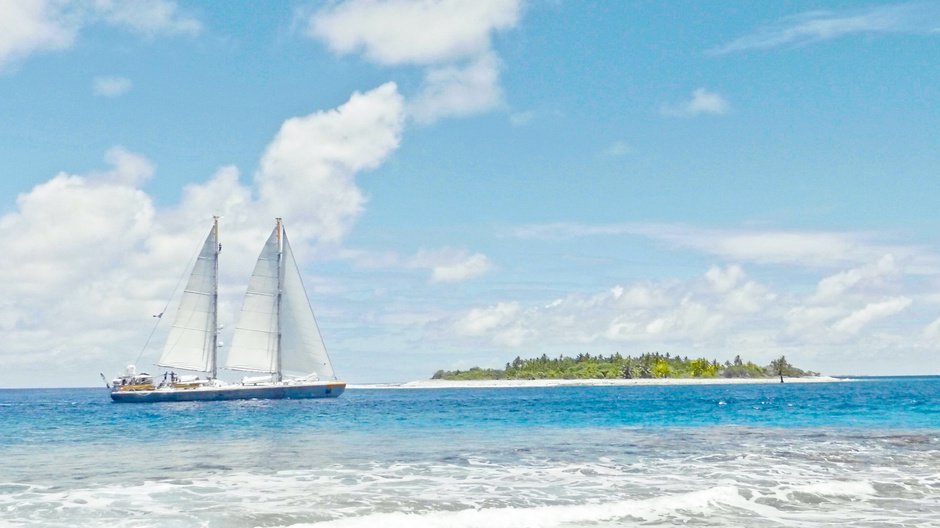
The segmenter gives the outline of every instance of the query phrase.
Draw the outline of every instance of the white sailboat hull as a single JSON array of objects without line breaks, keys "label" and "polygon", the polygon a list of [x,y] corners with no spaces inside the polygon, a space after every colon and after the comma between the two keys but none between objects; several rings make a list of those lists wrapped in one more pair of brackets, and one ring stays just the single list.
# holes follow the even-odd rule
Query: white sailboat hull
[{"label": "white sailboat hull", "polygon": [[173,402],[196,401],[245,400],[254,399],[299,399],[336,398],[345,391],[346,383],[341,381],[291,382],[250,385],[236,385],[210,386],[187,388],[163,387],[150,390],[128,390],[117,387],[111,391],[112,401],[124,403]]}]

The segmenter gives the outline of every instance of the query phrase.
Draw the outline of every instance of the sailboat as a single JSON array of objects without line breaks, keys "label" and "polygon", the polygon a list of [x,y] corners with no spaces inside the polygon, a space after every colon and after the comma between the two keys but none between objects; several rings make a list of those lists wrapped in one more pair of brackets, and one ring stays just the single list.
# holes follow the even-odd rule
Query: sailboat
[{"label": "sailboat", "polygon": [[217,378],[219,341],[218,306],[218,271],[220,250],[218,217],[214,217],[213,224],[194,265],[157,366],[201,373],[206,375],[177,375],[175,370],[166,372],[161,381],[131,365],[109,383],[111,398],[116,402],[152,402],[250,399],[336,398],[344,392],[346,383],[337,379],[304,288],[296,262],[281,219],[276,219],[276,226],[263,247],[252,273],[224,369],[257,373],[236,383],[227,383]]}]

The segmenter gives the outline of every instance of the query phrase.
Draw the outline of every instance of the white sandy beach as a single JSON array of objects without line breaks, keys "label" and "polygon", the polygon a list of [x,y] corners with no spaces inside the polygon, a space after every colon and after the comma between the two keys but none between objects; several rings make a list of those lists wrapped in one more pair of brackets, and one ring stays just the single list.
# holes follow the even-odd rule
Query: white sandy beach
[{"label": "white sandy beach", "polygon": [[[422,380],[398,383],[366,384],[350,384],[347,388],[356,389],[423,389],[456,388],[504,388],[537,387],[592,386],[653,386],[676,385],[714,385],[737,384],[771,384],[780,383],[779,378],[646,378],[642,379],[549,379],[527,380],[474,380],[464,381],[442,380]],[[785,383],[824,383],[852,381],[848,379],[823,376],[818,377],[784,378]]]}]

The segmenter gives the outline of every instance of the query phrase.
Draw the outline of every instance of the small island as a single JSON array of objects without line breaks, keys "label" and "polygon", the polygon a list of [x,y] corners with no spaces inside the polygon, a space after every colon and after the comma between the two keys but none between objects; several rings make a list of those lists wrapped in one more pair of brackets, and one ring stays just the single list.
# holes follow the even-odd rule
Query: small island
[{"label": "small island", "polygon": [[493,380],[565,380],[594,379],[667,379],[720,378],[745,378],[754,379],[778,377],[799,378],[820,376],[815,372],[802,370],[793,366],[782,356],[766,366],[761,366],[749,361],[745,362],[737,355],[734,360],[721,363],[714,359],[680,357],[682,356],[656,353],[644,353],[636,357],[622,355],[618,353],[609,356],[580,354],[574,357],[562,356],[551,358],[544,354],[540,358],[528,359],[516,358],[503,369],[473,367],[468,370],[437,370],[431,380],[464,381]]}]

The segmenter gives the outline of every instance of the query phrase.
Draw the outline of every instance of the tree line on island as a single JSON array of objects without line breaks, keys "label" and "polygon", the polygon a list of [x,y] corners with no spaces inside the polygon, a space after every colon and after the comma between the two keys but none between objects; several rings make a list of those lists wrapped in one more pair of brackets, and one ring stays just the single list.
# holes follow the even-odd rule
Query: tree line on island
[{"label": "tree line on island", "polygon": [[760,366],[750,361],[744,362],[739,355],[723,364],[715,360],[700,358],[693,359],[655,352],[643,354],[637,357],[623,356],[619,353],[608,356],[580,354],[574,357],[562,356],[551,358],[544,354],[540,358],[524,359],[517,357],[503,369],[494,369],[474,367],[464,371],[458,370],[451,371],[439,370],[431,377],[436,380],[489,380],[508,379],[512,380],[553,379],[634,379],[657,378],[765,378],[777,376],[784,377],[819,376],[816,372],[802,370],[791,365],[783,355],[766,366]]}]

